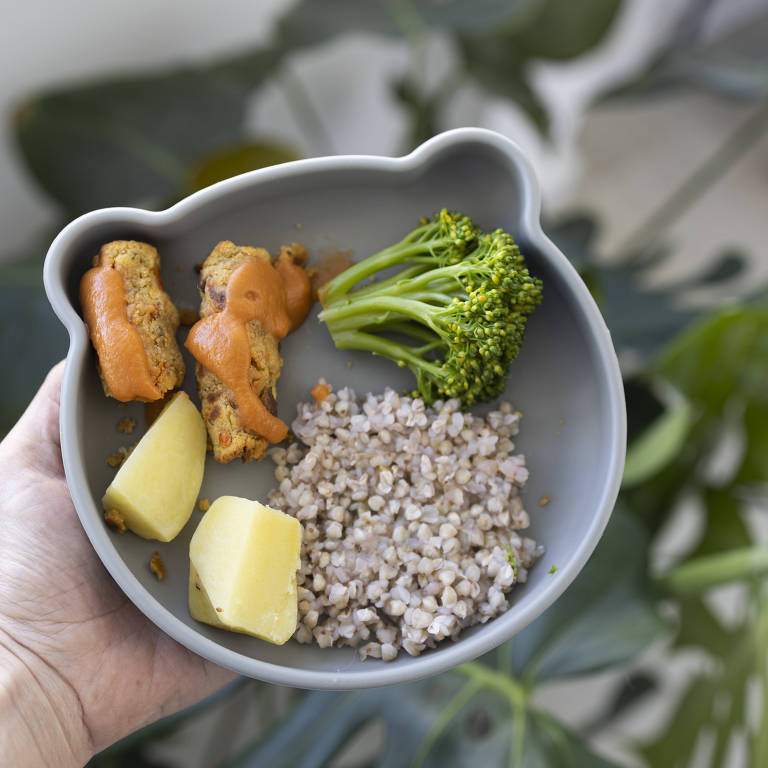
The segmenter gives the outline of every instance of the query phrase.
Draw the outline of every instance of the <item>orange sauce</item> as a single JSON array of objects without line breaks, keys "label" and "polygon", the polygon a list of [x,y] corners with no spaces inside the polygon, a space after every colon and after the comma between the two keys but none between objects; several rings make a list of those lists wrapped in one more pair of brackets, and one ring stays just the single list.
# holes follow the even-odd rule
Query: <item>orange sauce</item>
[{"label": "orange sauce", "polygon": [[312,301],[312,292],[310,279],[304,268],[293,260],[290,249],[283,248],[276,263],[276,269],[282,280],[285,289],[286,307],[291,323],[291,332],[299,327],[304,320],[310,308]]},{"label": "orange sauce", "polygon": [[315,400],[318,404],[323,401],[329,396],[330,392],[330,388],[326,385],[319,382],[311,389],[310,393]]},{"label": "orange sauce", "polygon": [[309,275],[311,279],[312,293],[312,299],[316,300],[323,297],[321,289],[331,280],[339,274],[355,264],[351,251],[348,252],[335,252],[327,253],[320,258],[309,271]]},{"label": "orange sauce", "polygon": [[234,270],[227,284],[225,308],[221,311],[203,318],[192,327],[184,344],[199,363],[209,370],[231,389],[235,397],[239,419],[242,426],[263,436],[270,442],[279,442],[287,436],[288,428],[284,422],[270,413],[253,389],[250,382],[251,351],[246,326],[252,320],[258,321],[265,330],[277,339],[281,339],[301,322],[309,308],[309,299],[301,300],[305,293],[296,270],[305,271],[293,263],[276,268],[267,260],[249,259]]},{"label": "orange sauce", "polygon": [[80,302],[93,345],[96,350],[103,375],[109,389],[116,399],[123,402],[137,399],[151,401],[159,399],[161,395],[151,377],[148,358],[138,331],[128,320],[124,279],[115,268],[101,266],[90,269],[83,277],[80,284]]}]

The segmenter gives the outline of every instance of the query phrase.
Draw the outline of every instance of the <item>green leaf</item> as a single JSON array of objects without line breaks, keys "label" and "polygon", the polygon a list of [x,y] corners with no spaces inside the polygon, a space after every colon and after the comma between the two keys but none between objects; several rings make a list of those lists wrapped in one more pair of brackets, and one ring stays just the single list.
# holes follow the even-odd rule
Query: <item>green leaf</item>
[{"label": "green leaf", "polygon": [[37,284],[23,283],[0,283],[0,349],[8,365],[4,368],[3,383],[3,396],[0,402],[0,434],[5,434],[15,423],[26,407],[52,366],[67,355],[67,334],[52,311],[44,293],[40,274]]},{"label": "green leaf", "polygon": [[692,421],[692,412],[687,402],[680,398],[641,435],[631,443],[628,449],[622,483],[622,487],[629,487],[646,481],[666,466],[676,457],[688,434]]},{"label": "green leaf", "polygon": [[[766,667],[766,647],[768,643],[768,613],[764,602],[759,602],[754,612],[746,621],[722,638],[717,647],[707,647],[716,653],[716,662],[694,679],[684,694],[671,718],[665,724],[665,730],[651,743],[645,746],[642,752],[649,765],[673,768],[688,768],[692,754],[700,740],[708,740],[708,759],[702,764],[710,768],[724,767],[729,744],[734,736],[748,735],[751,729],[746,709],[747,689],[751,680],[765,681],[762,673]],[[749,765],[761,765],[755,758],[764,747],[759,732],[753,742],[755,747]],[[704,640],[713,628],[713,623],[707,619],[697,630]],[[708,612],[702,606],[695,611],[700,618]]]},{"label": "green leaf", "polygon": [[610,330],[614,344],[620,353],[630,352],[644,360],[653,355],[699,315],[699,311],[682,306],[680,296],[683,290],[696,286],[696,278],[675,286],[649,286],[646,279],[648,272],[660,262],[668,257],[668,249],[662,247],[640,255],[625,257],[619,261],[606,262],[597,255],[595,243],[599,232],[597,220],[585,214],[579,214],[547,227],[547,233],[577,268],[593,295]]},{"label": "green leaf", "polygon": [[[763,98],[768,92],[768,59],[766,55],[765,40],[768,33],[768,13],[754,16],[749,22],[724,35],[718,35],[703,43],[696,40],[677,39],[673,36],[652,62],[641,73],[612,92],[606,98],[646,97],[674,89],[696,87],[739,98]],[[693,12],[700,13],[699,9],[690,8]]]},{"label": "green leaf", "polygon": [[591,734],[601,731],[608,727],[621,717],[631,710],[649,694],[656,692],[659,686],[658,678],[647,671],[640,670],[623,676],[605,705],[604,710],[597,715],[593,721],[583,728],[582,733]]},{"label": "green leaf", "polygon": [[729,248],[722,252],[705,273],[694,278],[694,286],[710,286],[722,284],[738,277],[745,272],[749,259],[743,251]]},{"label": "green leaf", "polygon": [[632,443],[665,413],[665,407],[647,378],[639,376],[624,379],[624,388],[627,416],[627,436],[628,444]]},{"label": "green leaf", "polygon": [[438,116],[444,96],[440,91],[434,94],[423,94],[412,77],[397,79],[392,85],[393,94],[408,116],[408,127],[405,140],[403,144],[403,151],[407,152],[430,138],[439,132]]},{"label": "green leaf", "polygon": [[768,309],[764,306],[739,307],[721,311],[707,317],[673,342],[665,352],[656,367],[657,371],[686,396],[697,409],[711,416],[719,416],[729,400],[738,397],[761,403],[768,403]]},{"label": "green leaf", "polygon": [[708,722],[715,697],[718,691],[717,682],[706,678],[698,678],[690,686],[682,698],[673,714],[665,724],[665,730],[657,740],[643,749],[642,753],[650,766],[664,766],[664,768],[683,768],[688,765],[704,724]]},{"label": "green leaf", "polygon": [[732,489],[705,488],[703,495],[705,516],[702,535],[696,547],[689,557],[697,557],[749,546],[753,541],[741,514],[741,501],[733,494]]},{"label": "green leaf", "polygon": [[[447,765],[512,765],[553,768],[577,765],[584,768],[613,768],[613,764],[594,755],[579,738],[541,712],[529,708],[517,696],[520,690],[513,681],[505,681],[496,673],[476,664],[468,666],[471,674],[447,673],[431,680],[389,688],[343,693],[314,692],[308,694],[281,724],[223,768],[319,768],[332,762],[361,728],[375,721],[383,722],[387,732],[383,749],[373,764],[378,768],[436,768]],[[506,689],[515,692],[515,706],[511,705]],[[523,737],[522,743],[515,741],[515,735]]]},{"label": "green leaf", "polygon": [[71,87],[30,99],[18,109],[14,122],[16,137],[26,167],[42,188],[71,215],[102,206],[164,203],[184,193],[188,180],[188,167],[202,156],[241,140],[248,92],[280,59],[276,53],[263,61],[256,53],[226,61],[217,67],[189,69],[165,74],[117,78],[83,86]]},{"label": "green leaf", "polygon": [[675,648],[693,648],[704,649],[715,657],[725,658],[731,651],[733,646],[735,633],[725,628],[698,596],[685,596],[678,600],[679,618],[678,632],[675,641]]},{"label": "green leaf", "polygon": [[651,531],[657,530],[682,492],[689,493],[694,488],[706,466],[705,458],[721,445],[724,430],[733,426],[734,418],[743,414],[741,426],[747,436],[747,448],[742,468],[737,471],[737,482],[764,482],[763,443],[765,421],[760,417],[768,403],[768,391],[765,386],[768,375],[768,312],[763,304],[715,311],[705,317],[669,344],[650,369],[653,374],[666,380],[688,400],[697,418],[674,460],[647,482],[624,490],[622,498],[633,513],[645,520]]},{"label": "green leaf", "polygon": [[549,118],[545,107],[529,84],[526,69],[526,61],[508,40],[494,36],[482,37],[472,37],[463,35],[458,38],[459,48],[466,72],[490,93],[512,101],[525,113],[540,132],[547,133],[549,126]]},{"label": "green leaf", "polygon": [[590,267],[594,294],[618,349],[624,352],[630,351],[644,359],[648,359],[699,315],[699,311],[682,306],[680,298],[681,291],[679,287],[673,289],[664,286],[652,287],[645,282],[646,275],[654,265],[668,256],[667,249],[660,249],[654,253],[641,259],[629,259],[621,263],[603,264],[592,263]]},{"label": "green leaf", "polygon": [[217,182],[245,172],[299,159],[298,153],[292,149],[266,143],[253,143],[243,142],[213,153],[201,159],[191,170],[190,191],[194,191],[211,185]]},{"label": "green leaf", "polygon": [[531,683],[589,673],[633,659],[665,632],[665,626],[657,615],[646,573],[648,538],[639,522],[617,509],[591,560],[564,595],[538,619],[512,640],[509,646],[513,668],[521,678]]},{"label": "green leaf", "polygon": [[609,27],[620,4],[620,0],[586,0],[576,3],[565,0],[545,0],[532,6],[528,14],[517,19],[515,24],[497,24],[484,33],[467,28],[461,29],[457,39],[465,70],[491,93],[512,100],[524,111],[539,130],[546,135],[549,125],[547,111],[528,81],[528,64],[537,59],[567,59],[585,53],[600,41]]},{"label": "green leaf", "polygon": [[681,595],[697,593],[735,581],[750,580],[768,576],[768,546],[751,546],[690,559],[674,567],[663,577],[662,582],[671,593]]},{"label": "green leaf", "polygon": [[578,212],[554,221],[549,221],[544,226],[545,232],[570,261],[579,270],[594,260],[593,250],[599,231],[598,223],[593,214],[585,212]]},{"label": "green leaf", "polygon": [[397,37],[408,37],[431,30],[450,30],[479,31],[492,29],[500,25],[512,26],[527,19],[531,13],[544,0],[475,0],[471,3],[461,0],[371,0],[363,4],[356,0],[301,0],[282,17],[278,26],[279,37],[288,48],[296,48],[323,43],[340,35],[352,33],[369,33]]},{"label": "green leaf", "polygon": [[573,733],[567,730],[553,718],[541,712],[529,711],[526,721],[524,751],[522,768],[591,768],[617,768],[616,764],[601,757],[589,750],[582,740]]},{"label": "green leaf", "polygon": [[744,411],[742,421],[746,439],[743,463],[736,474],[735,482],[745,484],[763,484],[768,483],[768,397],[766,400],[749,402]]},{"label": "green leaf", "polygon": [[547,0],[538,6],[538,10],[531,23],[517,29],[513,35],[506,36],[507,42],[517,48],[528,58],[555,59],[568,59],[584,54],[600,42],[610,27],[621,4],[621,0],[585,0],[575,3],[570,0]]}]

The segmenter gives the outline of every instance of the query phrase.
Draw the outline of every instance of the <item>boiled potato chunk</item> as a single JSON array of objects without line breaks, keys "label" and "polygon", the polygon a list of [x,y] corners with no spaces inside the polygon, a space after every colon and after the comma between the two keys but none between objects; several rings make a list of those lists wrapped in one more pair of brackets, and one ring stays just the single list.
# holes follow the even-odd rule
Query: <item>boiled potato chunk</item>
[{"label": "boiled potato chunk", "polygon": [[200,413],[184,392],[178,392],[170,401],[122,465],[102,500],[105,511],[116,510],[123,519],[127,528],[142,537],[166,542],[172,540],[187,522],[194,508],[203,477],[206,448],[206,429]]},{"label": "boiled potato chunk", "polygon": [[298,609],[296,573],[300,566],[301,526],[297,519],[254,501],[232,496],[222,496],[215,501],[199,523],[190,544],[189,608],[193,618],[220,628],[252,635],[276,644],[284,644],[296,630]]}]

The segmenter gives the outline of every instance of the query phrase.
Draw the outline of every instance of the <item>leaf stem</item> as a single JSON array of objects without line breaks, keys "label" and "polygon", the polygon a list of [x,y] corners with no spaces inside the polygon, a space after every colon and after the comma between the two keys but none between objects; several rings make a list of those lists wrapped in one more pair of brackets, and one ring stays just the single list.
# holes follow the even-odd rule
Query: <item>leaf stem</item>
[{"label": "leaf stem", "polygon": [[523,759],[526,711],[528,702],[528,691],[526,687],[512,676],[500,674],[479,662],[469,662],[457,668],[458,672],[466,675],[480,686],[491,688],[508,700],[513,713],[512,734],[512,741],[510,747],[510,768],[521,768]]},{"label": "leaf stem", "polygon": [[293,70],[290,65],[284,65],[282,72],[282,80],[284,93],[289,106],[294,113],[298,126],[303,130],[320,150],[318,154],[325,155],[331,155],[336,154],[331,138],[303,83]]},{"label": "leaf stem", "polygon": [[528,691],[526,687],[513,677],[500,675],[480,662],[469,662],[457,667],[456,671],[463,674],[500,693],[516,705],[526,706],[528,698]]},{"label": "leaf stem", "polygon": [[766,100],[719,146],[717,150],[652,211],[645,219],[622,243],[616,250],[624,259],[650,247],[657,239],[660,233],[673,223],[696,203],[701,197],[764,133],[768,119],[768,100]]},{"label": "leaf stem", "polygon": [[427,51],[426,46],[429,29],[420,13],[411,0],[388,0],[385,7],[405,38],[410,49],[411,57],[411,67],[415,85],[420,92],[424,93],[427,74]]},{"label": "leaf stem", "polygon": [[699,592],[737,580],[759,578],[768,575],[768,546],[753,546],[734,549],[725,552],[694,558],[671,569],[661,580],[661,584],[672,593],[679,595]]},{"label": "leaf stem", "polygon": [[421,768],[429,753],[436,742],[449,723],[456,717],[461,710],[474,696],[483,684],[476,680],[468,680],[442,710],[427,735],[421,743],[418,751],[411,762],[411,768]]},{"label": "leaf stem", "polygon": [[524,752],[526,710],[525,706],[516,702],[512,702],[513,715],[512,732],[512,742],[510,746],[510,768],[522,768]]}]

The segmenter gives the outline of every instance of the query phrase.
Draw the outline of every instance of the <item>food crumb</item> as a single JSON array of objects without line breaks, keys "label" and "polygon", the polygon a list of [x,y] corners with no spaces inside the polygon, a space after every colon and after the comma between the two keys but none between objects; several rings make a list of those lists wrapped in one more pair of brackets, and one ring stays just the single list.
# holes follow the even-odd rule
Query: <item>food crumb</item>
[{"label": "food crumb", "polygon": [[149,569],[156,577],[158,581],[162,581],[165,576],[165,569],[164,564],[159,554],[156,550],[153,554],[149,564]]},{"label": "food crumb", "polygon": [[120,533],[124,533],[127,529],[123,516],[117,509],[109,509],[105,511],[104,516],[105,522],[114,530]]},{"label": "food crumb", "polygon": [[210,502],[208,498],[204,498],[199,500],[198,505],[199,510],[205,512],[210,508]]},{"label": "food crumb", "polygon": [[188,308],[181,308],[179,312],[180,325],[185,326],[191,326],[198,322],[200,318],[199,312],[197,310]]},{"label": "food crumb", "polygon": [[548,574],[554,574],[558,569],[556,565],[552,565],[550,569],[548,570]]},{"label": "food crumb", "polygon": [[561,425],[564,425],[565,421],[562,417],[559,421],[560,426]]},{"label": "food crumb", "polygon": [[126,417],[119,421],[116,428],[118,432],[126,434],[131,434],[136,426],[136,421],[132,418]]},{"label": "food crumb", "polygon": [[133,445],[128,448],[121,446],[117,452],[107,457],[106,462],[110,467],[117,468],[121,466],[131,453],[134,447]]},{"label": "food crumb", "polygon": [[317,404],[325,400],[330,395],[330,389],[324,379],[320,379],[316,385],[312,388],[310,392]]},{"label": "food crumb", "polygon": [[120,466],[124,460],[125,457],[119,453],[114,453],[107,457],[106,462],[110,467],[116,468]]},{"label": "food crumb", "polygon": [[540,498],[539,503],[540,506],[545,506],[550,502],[551,498],[549,495],[545,495]]},{"label": "food crumb", "polygon": [[180,273],[184,271],[184,266],[183,264],[179,264],[176,269]]},{"label": "food crumb", "polygon": [[352,366],[352,362],[348,360],[346,364],[348,368],[351,368]]},{"label": "food crumb", "polygon": [[216,607],[215,611],[216,610],[218,612],[223,612],[223,608],[219,607]]},{"label": "food crumb", "polygon": [[303,225],[299,222],[298,221],[295,225],[295,226],[297,230],[301,230]]}]

